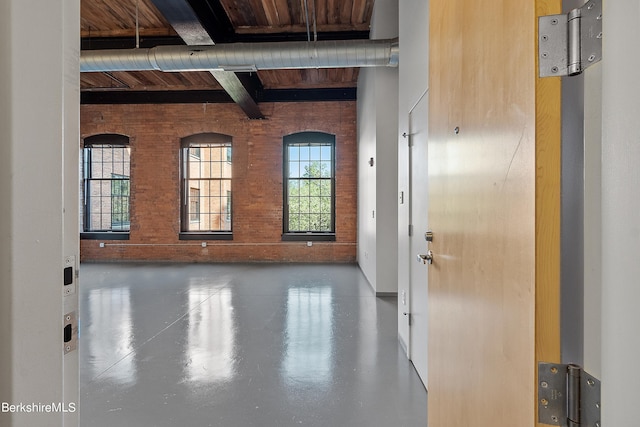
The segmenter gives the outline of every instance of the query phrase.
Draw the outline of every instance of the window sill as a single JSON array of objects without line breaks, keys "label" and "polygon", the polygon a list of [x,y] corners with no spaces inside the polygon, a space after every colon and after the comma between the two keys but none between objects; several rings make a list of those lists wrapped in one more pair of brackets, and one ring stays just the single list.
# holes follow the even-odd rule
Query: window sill
[{"label": "window sill", "polygon": [[232,232],[183,232],[179,234],[179,240],[233,240],[233,236]]},{"label": "window sill", "polygon": [[336,237],[335,233],[306,233],[284,233],[282,236],[282,241],[336,241]]},{"label": "window sill", "polygon": [[130,232],[80,232],[80,239],[85,240],[130,240]]}]

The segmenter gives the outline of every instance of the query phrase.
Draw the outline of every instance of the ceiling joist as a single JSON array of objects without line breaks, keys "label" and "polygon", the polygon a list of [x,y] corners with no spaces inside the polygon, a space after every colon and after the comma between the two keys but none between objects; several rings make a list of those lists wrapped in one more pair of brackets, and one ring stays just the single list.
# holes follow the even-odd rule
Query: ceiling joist
[{"label": "ceiling joist", "polygon": [[[153,0],[153,3],[164,16],[174,29],[187,45],[204,45],[215,44],[215,42],[200,21],[194,10],[187,0],[180,0],[176,1],[168,0]],[[211,73],[223,88],[245,113],[251,119],[263,119],[264,117],[257,103],[247,89],[233,71],[211,71]]]}]

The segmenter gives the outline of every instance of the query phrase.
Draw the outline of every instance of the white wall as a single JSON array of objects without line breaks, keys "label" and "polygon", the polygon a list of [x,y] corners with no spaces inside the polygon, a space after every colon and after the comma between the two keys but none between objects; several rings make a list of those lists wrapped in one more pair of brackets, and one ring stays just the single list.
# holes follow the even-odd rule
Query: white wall
[{"label": "white wall", "polygon": [[[377,294],[397,293],[397,210],[396,206],[397,192],[397,116],[398,70],[393,68],[360,69],[358,87],[358,264]],[[398,36],[398,0],[377,0],[374,6],[371,28],[371,39],[392,38]],[[374,167],[368,164],[370,158],[374,158]]]},{"label": "white wall", "polygon": [[635,367],[640,359],[640,341],[638,330],[640,323],[640,311],[638,307],[640,296],[640,122],[640,85],[638,81],[640,34],[640,3],[636,0],[606,1],[603,16],[603,50],[602,73],[603,77],[602,108],[603,117],[602,158],[602,387],[602,426],[637,426],[637,405],[640,398],[640,372]]},{"label": "white wall", "polygon": [[[409,176],[408,170],[409,154],[407,139],[401,136],[404,132],[409,133],[409,113],[428,88],[428,31],[429,15],[428,10],[429,2],[422,0],[402,0],[399,5],[399,19],[402,24],[399,29],[400,54],[399,75],[398,132],[396,136],[398,150],[398,192],[402,191],[408,196]],[[414,261],[409,251],[408,227],[409,223],[409,206],[406,202],[402,204],[395,204],[398,208],[398,289],[399,295],[404,291],[408,293],[409,277],[409,263]],[[408,311],[402,305],[402,298],[398,298],[399,307],[398,314],[398,327],[400,340],[406,345],[409,339],[408,318],[401,313]]]},{"label": "white wall", "polygon": [[377,287],[376,262],[376,227],[377,221],[372,215],[376,208],[376,165],[369,167],[368,160],[373,157],[375,162],[376,152],[377,130],[376,122],[377,114],[375,75],[375,69],[360,69],[357,89],[358,99],[357,105],[358,141],[358,248],[357,252],[358,264],[375,291]]},{"label": "white wall", "polygon": [[[0,191],[1,204],[0,239],[0,313],[2,325],[0,331],[0,401],[11,404],[28,403],[77,403],[77,350],[63,357],[62,336],[64,306],[62,277],[65,254],[77,255],[77,159],[79,143],[79,0],[8,0],[0,5],[0,49],[2,78],[0,82]],[[0,413],[0,426],[57,426],[77,424],[76,413]],[[65,389],[63,381],[65,367],[72,371]],[[65,206],[65,198],[75,201],[69,206]],[[71,178],[64,174],[73,170]]]},{"label": "white wall", "polygon": [[[9,141],[12,133],[11,120],[11,80],[3,77],[0,81],[0,142],[0,185],[0,197],[3,201],[0,205],[0,231],[0,339],[3,343],[0,347],[0,392],[0,402],[11,400],[12,371],[11,367],[12,349],[10,345],[12,336],[11,325],[12,278],[11,266],[12,254],[9,242],[12,226],[10,204],[4,201],[12,195],[11,170],[12,146],[4,141]],[[3,0],[0,4],[0,53],[3,57],[11,51],[10,3]],[[0,63],[0,76],[9,76],[11,69],[10,62],[3,59]],[[5,415],[0,415],[0,426],[9,425],[4,419]]]},{"label": "white wall", "polygon": [[376,292],[381,293],[397,293],[397,250],[398,246],[397,235],[397,190],[398,168],[397,136],[398,122],[397,116],[398,102],[398,69],[375,69],[377,86],[376,91],[377,98],[380,103],[377,113],[377,136],[375,166],[377,172],[376,179],[377,206],[376,211],[377,230],[376,241],[377,267]]}]

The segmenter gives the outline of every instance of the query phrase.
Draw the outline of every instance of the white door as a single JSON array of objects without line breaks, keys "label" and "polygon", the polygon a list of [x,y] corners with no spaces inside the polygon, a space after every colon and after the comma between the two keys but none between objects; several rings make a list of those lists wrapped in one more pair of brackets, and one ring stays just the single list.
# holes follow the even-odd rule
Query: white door
[{"label": "white door", "polygon": [[424,384],[427,382],[427,295],[428,266],[418,259],[420,254],[427,254],[427,243],[425,239],[425,233],[428,229],[427,215],[428,211],[427,177],[428,99],[428,92],[426,92],[411,111],[409,115],[409,145],[409,174],[410,178],[409,187],[410,216],[409,220],[411,229],[410,242],[410,294],[409,303],[410,321],[409,356]]}]

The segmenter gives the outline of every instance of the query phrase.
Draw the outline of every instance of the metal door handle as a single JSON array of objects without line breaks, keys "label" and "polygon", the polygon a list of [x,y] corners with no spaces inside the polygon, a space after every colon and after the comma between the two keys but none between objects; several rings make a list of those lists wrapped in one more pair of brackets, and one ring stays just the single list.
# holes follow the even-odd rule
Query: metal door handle
[{"label": "metal door handle", "polygon": [[418,254],[417,256],[417,260],[418,262],[422,262],[425,264],[432,264],[433,262],[433,253],[430,249],[427,253],[428,254]]}]

